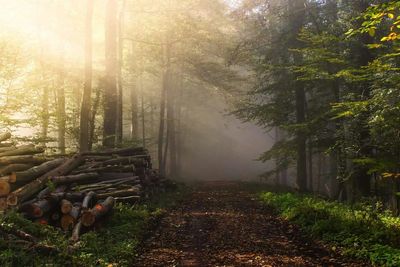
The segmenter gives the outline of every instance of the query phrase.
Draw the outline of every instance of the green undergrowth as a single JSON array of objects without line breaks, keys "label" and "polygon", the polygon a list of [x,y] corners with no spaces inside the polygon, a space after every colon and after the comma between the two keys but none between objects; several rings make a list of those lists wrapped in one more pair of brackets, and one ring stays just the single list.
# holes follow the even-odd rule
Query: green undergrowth
[{"label": "green undergrowth", "polygon": [[338,250],[344,255],[371,262],[374,266],[400,266],[400,218],[392,216],[389,212],[382,212],[380,205],[360,204],[352,206],[331,201],[327,201],[316,197],[306,196],[290,193],[274,193],[269,192],[260,194],[263,202],[274,207],[284,218],[297,224],[314,237],[322,239],[329,244],[333,250]]},{"label": "green undergrowth", "polygon": [[65,234],[57,228],[37,224],[23,218],[19,214],[11,212],[0,218],[0,224],[7,227],[11,226],[15,228],[20,229],[40,239],[40,244],[43,244],[56,247],[58,251],[50,253],[43,251],[29,249],[26,245],[15,242],[6,241],[0,237],[0,266],[113,266],[132,266],[137,254],[137,248],[140,243],[154,228],[159,220],[165,212],[165,209],[173,206],[183,198],[187,190],[184,186],[178,186],[178,188],[162,194],[142,204],[137,205],[117,204],[111,216],[104,220],[98,229],[83,234],[80,241],[76,244],[72,246],[69,241],[70,233]]}]

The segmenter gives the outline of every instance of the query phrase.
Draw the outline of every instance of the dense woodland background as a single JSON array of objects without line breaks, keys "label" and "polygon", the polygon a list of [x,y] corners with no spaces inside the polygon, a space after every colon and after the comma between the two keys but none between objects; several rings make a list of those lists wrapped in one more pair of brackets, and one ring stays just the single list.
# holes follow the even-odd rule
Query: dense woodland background
[{"label": "dense woodland background", "polygon": [[275,184],[321,195],[337,200],[353,202],[366,197],[381,201],[394,211],[399,210],[400,111],[399,86],[399,44],[400,4],[396,1],[367,1],[250,0],[236,1],[192,0],[125,1],[111,0],[64,1],[58,0],[30,0],[2,1],[0,17],[0,126],[17,134],[22,141],[33,141],[46,148],[49,153],[66,153],[91,150],[102,146],[117,147],[133,144],[148,147],[158,163],[161,174],[176,177],[181,176],[183,156],[193,142],[215,135],[207,148],[210,154],[218,153],[221,147],[229,148],[235,143],[211,131],[201,132],[204,117],[200,111],[217,107],[233,113],[244,121],[255,122],[266,130],[266,141],[273,134],[274,146],[259,158],[275,166],[262,176]]}]

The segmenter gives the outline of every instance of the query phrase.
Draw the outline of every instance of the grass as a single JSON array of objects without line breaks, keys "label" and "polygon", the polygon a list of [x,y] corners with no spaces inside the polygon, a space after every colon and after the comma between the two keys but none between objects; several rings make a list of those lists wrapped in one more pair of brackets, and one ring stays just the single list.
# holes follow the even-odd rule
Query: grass
[{"label": "grass", "polygon": [[113,214],[105,221],[98,231],[91,231],[82,235],[80,241],[75,249],[71,249],[69,241],[70,233],[65,234],[60,230],[50,226],[45,226],[39,225],[23,218],[17,213],[10,213],[0,218],[0,224],[14,226],[39,238],[41,243],[44,244],[55,246],[59,249],[58,253],[51,254],[31,251],[18,244],[7,242],[2,239],[0,241],[0,266],[113,266],[132,266],[137,255],[138,246],[148,233],[155,225],[164,213],[166,208],[173,206],[183,198],[186,193],[185,187],[179,186],[177,190],[160,194],[158,197],[139,205],[134,205],[118,204],[114,210]]},{"label": "grass", "polygon": [[379,203],[374,205],[363,203],[352,206],[336,202],[324,200],[316,197],[300,195],[292,193],[276,193],[266,192],[261,194],[261,200],[265,203],[272,206],[279,212],[282,217],[299,225],[307,232],[314,237],[322,239],[329,244],[333,250],[338,250],[344,255],[371,262],[374,266],[400,266],[400,218],[392,216],[389,212],[383,212]]}]

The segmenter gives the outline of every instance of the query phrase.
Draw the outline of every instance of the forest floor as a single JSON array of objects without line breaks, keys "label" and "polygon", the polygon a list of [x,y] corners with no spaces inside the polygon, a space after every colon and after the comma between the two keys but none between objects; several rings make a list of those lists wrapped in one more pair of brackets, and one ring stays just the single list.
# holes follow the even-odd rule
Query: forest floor
[{"label": "forest floor", "polygon": [[302,232],[298,227],[278,217],[274,209],[260,203],[255,193],[241,183],[229,182],[205,182],[197,185],[184,201],[167,212],[166,216],[162,219],[158,228],[144,243],[141,249],[135,266],[277,266],[365,266],[365,264],[350,261],[339,254],[331,251],[320,242],[313,240]]}]

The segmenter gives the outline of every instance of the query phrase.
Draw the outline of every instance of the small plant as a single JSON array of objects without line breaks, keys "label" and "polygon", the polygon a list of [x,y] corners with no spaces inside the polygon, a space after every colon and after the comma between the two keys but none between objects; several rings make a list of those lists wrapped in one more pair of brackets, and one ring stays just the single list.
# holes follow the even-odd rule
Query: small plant
[{"label": "small plant", "polygon": [[267,192],[260,195],[263,202],[274,207],[285,218],[299,225],[309,233],[314,236],[320,238],[329,243],[334,250],[338,247],[342,247],[341,251],[346,255],[355,257],[362,260],[369,260],[373,265],[380,266],[400,266],[400,218],[394,217],[388,212],[383,211],[381,203],[369,202],[358,203],[355,207],[336,202],[323,200],[316,197],[304,196],[288,193],[282,194]]}]

